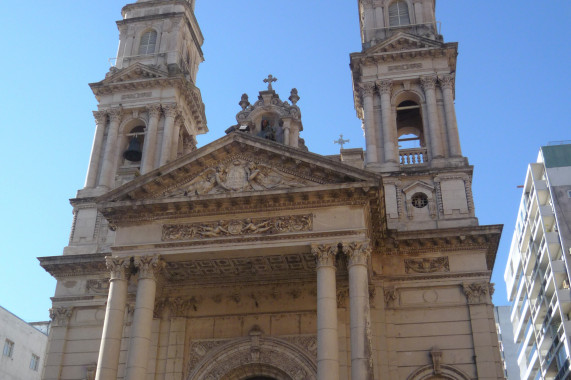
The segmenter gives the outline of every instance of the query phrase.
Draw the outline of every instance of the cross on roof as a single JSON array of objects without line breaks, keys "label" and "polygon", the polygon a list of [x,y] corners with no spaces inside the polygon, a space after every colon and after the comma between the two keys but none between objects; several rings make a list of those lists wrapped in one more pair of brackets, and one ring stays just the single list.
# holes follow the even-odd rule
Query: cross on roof
[{"label": "cross on roof", "polygon": [[343,149],[343,145],[346,143],[350,142],[350,140],[348,139],[344,140],[342,134],[340,134],[340,138],[338,140],[334,140],[334,143],[340,145],[340,149]]},{"label": "cross on roof", "polygon": [[264,83],[268,83],[268,91],[272,91],[273,90],[272,86],[272,82],[276,82],[277,80],[277,78],[273,77],[274,76],[270,74],[269,76],[268,74],[268,78],[263,80]]}]

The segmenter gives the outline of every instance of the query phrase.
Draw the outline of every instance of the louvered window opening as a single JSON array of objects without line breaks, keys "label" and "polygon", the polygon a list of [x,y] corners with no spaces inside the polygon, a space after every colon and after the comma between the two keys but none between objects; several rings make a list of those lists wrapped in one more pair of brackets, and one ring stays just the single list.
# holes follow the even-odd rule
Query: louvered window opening
[{"label": "louvered window opening", "polygon": [[147,31],[141,38],[138,55],[147,55],[152,54],[155,52],[157,36],[157,32],[155,31]]},{"label": "louvered window opening", "polygon": [[408,6],[405,1],[397,1],[389,6],[389,26],[395,26],[410,25],[410,19],[409,15]]}]

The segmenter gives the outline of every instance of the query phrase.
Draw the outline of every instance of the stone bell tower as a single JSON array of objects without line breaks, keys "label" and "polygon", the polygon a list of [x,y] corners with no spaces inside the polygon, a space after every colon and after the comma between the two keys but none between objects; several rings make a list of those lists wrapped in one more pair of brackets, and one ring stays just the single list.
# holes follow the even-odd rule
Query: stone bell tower
[{"label": "stone bell tower", "polygon": [[390,227],[401,229],[422,229],[477,225],[471,191],[472,168],[466,158],[462,156],[454,106],[454,92],[457,50],[457,43],[445,43],[439,32],[439,26],[435,18],[435,0],[359,0],[362,52],[350,54],[355,104],[358,116],[362,121],[366,139],[366,169],[383,173],[387,200],[387,214]]},{"label": "stone bell tower", "polygon": [[149,172],[196,148],[196,135],[207,133],[206,117],[200,91],[195,85],[199,64],[204,60],[201,48],[203,37],[194,14],[194,0],[139,0],[122,8],[122,20],[117,21],[119,32],[119,46],[115,63],[102,81],[90,85],[98,101],[98,110],[94,112],[96,129],[85,186],[72,201],[75,218],[69,245],[65,253],[91,253],[103,250],[113,242],[113,232],[108,229],[105,221],[97,212],[93,202],[96,197],[141,175]]}]

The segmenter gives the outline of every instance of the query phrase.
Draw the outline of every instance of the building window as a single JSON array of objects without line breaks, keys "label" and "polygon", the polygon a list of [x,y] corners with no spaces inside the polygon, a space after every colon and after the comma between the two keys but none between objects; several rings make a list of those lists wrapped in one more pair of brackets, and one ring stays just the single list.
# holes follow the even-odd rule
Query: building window
[{"label": "building window", "polygon": [[571,198],[571,190],[568,190],[567,192],[568,198]]},{"label": "building window", "polygon": [[32,354],[31,360],[30,363],[30,369],[35,370],[33,371],[38,371],[39,363],[40,359],[38,355]]},{"label": "building window", "polygon": [[138,54],[141,55],[146,55],[153,54],[155,51],[157,36],[157,32],[153,30],[147,32],[142,35],[139,47],[139,50]]},{"label": "building window", "polygon": [[410,20],[408,6],[406,2],[401,0],[402,1],[397,1],[393,3],[389,7],[389,26],[395,26],[410,25]]},{"label": "building window", "polygon": [[412,205],[416,208],[423,208],[428,205],[428,198],[426,194],[420,192],[415,194],[411,197]]},{"label": "building window", "polygon": [[14,347],[14,342],[8,339],[6,339],[4,348],[3,355],[11,358],[13,357]]}]

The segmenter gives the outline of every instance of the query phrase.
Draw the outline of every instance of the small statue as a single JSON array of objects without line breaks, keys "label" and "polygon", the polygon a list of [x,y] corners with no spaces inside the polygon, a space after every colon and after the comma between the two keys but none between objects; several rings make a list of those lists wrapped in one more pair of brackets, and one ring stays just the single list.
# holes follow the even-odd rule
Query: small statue
[{"label": "small statue", "polygon": [[261,125],[261,130],[258,136],[272,141],[276,141],[276,132],[274,128],[269,122],[268,120],[264,119],[263,118]]}]

